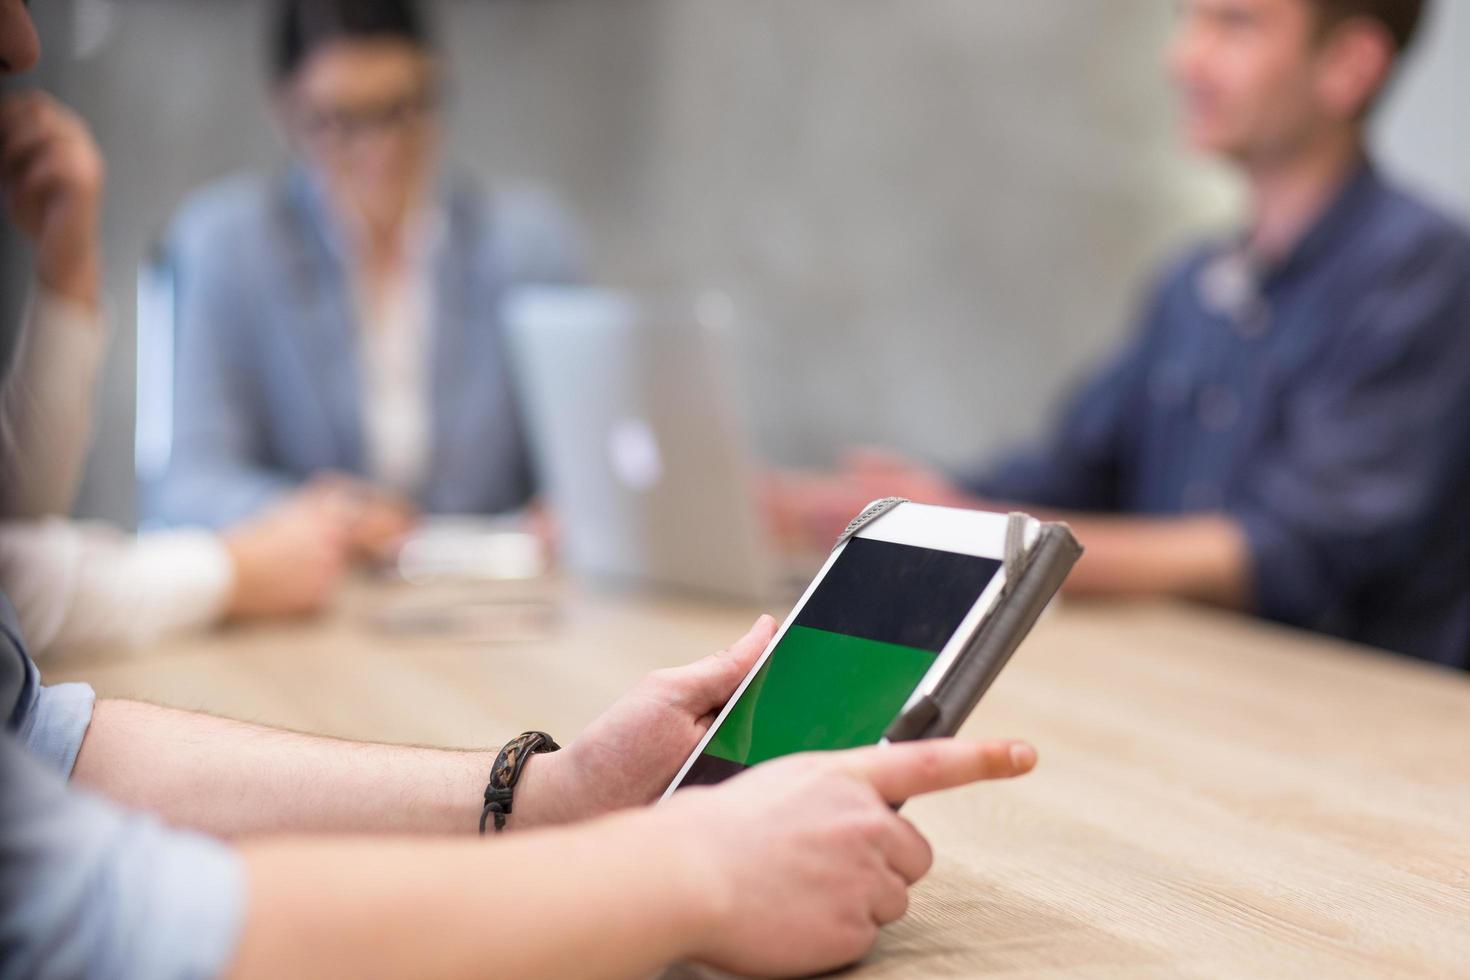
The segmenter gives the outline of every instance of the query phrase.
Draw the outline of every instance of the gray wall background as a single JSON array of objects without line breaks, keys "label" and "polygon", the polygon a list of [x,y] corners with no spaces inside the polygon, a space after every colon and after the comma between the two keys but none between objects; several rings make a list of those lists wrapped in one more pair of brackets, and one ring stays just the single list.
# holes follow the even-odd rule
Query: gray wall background
[{"label": "gray wall background", "polygon": [[[455,79],[455,159],[486,177],[536,178],[560,188],[586,226],[598,277],[612,282],[724,287],[745,314],[740,353],[751,420],[764,453],[782,463],[823,463],[855,440],[899,445],[946,464],[973,459],[1038,429],[1061,389],[1127,329],[1130,307],[1151,267],[1192,233],[1231,219],[1239,192],[1222,172],[1178,152],[1159,57],[1174,5],[1160,0],[449,0],[437,5]],[[104,382],[99,436],[80,510],[122,521],[132,520],[133,269],[181,196],[201,183],[235,170],[273,168],[283,156],[265,108],[260,66],[265,4],[227,0],[55,0],[38,6],[50,49],[42,78],[93,123],[112,168],[105,231],[115,336]],[[1470,0],[1442,0],[1423,49],[1383,115],[1378,142],[1389,168],[1470,214]],[[5,298],[13,305],[17,280],[12,254]]]}]

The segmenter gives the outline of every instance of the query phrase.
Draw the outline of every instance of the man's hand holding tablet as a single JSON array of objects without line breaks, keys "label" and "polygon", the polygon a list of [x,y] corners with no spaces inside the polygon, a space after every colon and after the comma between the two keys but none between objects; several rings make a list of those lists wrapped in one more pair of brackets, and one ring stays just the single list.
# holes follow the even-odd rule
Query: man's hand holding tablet
[{"label": "man's hand holding tablet", "polygon": [[902,917],[908,908],[908,891],[932,866],[932,850],[922,834],[893,807],[911,797],[981,781],[1022,775],[1034,768],[1037,753],[1024,742],[938,739],[833,752],[796,755],[767,763],[716,787],[682,791],[653,813],[666,820],[667,840],[700,875],[710,914],[702,929],[694,931],[686,956],[744,975],[807,974],[857,960],[868,951],[881,927]]}]

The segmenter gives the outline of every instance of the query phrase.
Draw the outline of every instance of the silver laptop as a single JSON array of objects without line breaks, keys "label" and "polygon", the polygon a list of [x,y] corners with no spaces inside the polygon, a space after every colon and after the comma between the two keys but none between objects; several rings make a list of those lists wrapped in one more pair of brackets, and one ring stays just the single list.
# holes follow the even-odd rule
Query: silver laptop
[{"label": "silver laptop", "polygon": [[786,576],[769,553],[760,516],[755,509],[755,473],[739,411],[729,335],[734,321],[732,305],[719,293],[678,301],[603,290],[538,289],[519,292],[506,306],[506,327],[522,405],[543,487],[560,524],[562,558],[577,574],[749,600],[768,600],[784,593]]}]

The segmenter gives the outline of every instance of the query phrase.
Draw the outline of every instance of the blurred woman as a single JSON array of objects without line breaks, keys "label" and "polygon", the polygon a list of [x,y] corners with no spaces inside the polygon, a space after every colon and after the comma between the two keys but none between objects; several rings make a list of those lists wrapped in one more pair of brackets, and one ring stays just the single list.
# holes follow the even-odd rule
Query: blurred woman
[{"label": "blurred woman", "polygon": [[285,0],[279,10],[273,63],[275,112],[294,159],[275,177],[233,179],[201,192],[181,208],[168,242],[179,294],[174,439],[169,466],[158,486],[145,488],[146,509],[163,522],[225,526],[244,519],[283,497],[298,494],[350,525],[361,549],[376,550],[408,529],[416,512],[493,514],[523,506],[533,492],[525,448],[508,381],[499,320],[503,297],[518,285],[572,282],[578,273],[569,227],[551,200],[528,190],[487,193],[440,166],[445,73],[420,9],[410,0]]}]

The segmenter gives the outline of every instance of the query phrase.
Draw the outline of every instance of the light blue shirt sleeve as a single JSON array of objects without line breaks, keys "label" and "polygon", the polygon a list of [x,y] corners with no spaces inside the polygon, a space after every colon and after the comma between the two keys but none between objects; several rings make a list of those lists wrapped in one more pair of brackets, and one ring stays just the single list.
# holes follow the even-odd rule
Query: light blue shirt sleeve
[{"label": "light blue shirt sleeve", "polygon": [[23,745],[40,762],[65,778],[70,776],[90,722],[96,696],[89,684],[73,683],[40,687],[31,711],[22,723],[19,733]]},{"label": "light blue shirt sleeve", "polygon": [[165,827],[155,819],[126,810],[67,784],[92,717],[95,693],[84,683],[44,687],[17,631],[13,611],[0,594],[0,772],[0,978],[200,978],[220,975],[231,962],[243,918],[246,888],[243,868],[236,853],[217,840]]},{"label": "light blue shirt sleeve", "polygon": [[[232,960],[243,921],[246,889],[243,866],[236,852],[210,838],[165,827],[153,818],[125,810],[67,785],[63,777],[29,753],[12,736],[0,735],[0,946],[0,980],[23,977],[156,978],[202,978],[222,975]],[[75,694],[55,700],[56,728],[38,723],[33,730],[62,732],[54,746],[65,752],[67,730],[75,725]]]}]

